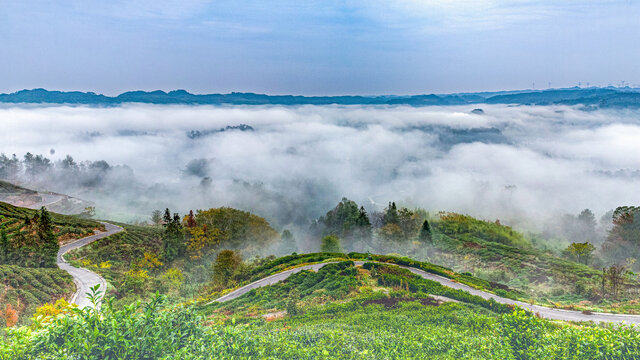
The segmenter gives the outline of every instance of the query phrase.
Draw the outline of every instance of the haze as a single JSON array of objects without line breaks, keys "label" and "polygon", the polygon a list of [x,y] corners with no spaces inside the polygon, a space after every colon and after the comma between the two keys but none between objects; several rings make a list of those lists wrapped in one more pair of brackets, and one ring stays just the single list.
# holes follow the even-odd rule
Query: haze
[{"label": "haze", "polygon": [[[373,107],[351,106],[244,107],[125,105],[120,107],[6,106],[0,109],[4,130],[0,135],[1,151],[22,157],[27,151],[59,160],[70,154],[76,161],[105,160],[113,167],[103,184],[90,189],[71,186],[71,180],[52,176],[41,179],[42,186],[98,202],[99,214],[130,220],[146,220],[151,209],[167,206],[183,212],[191,209],[230,205],[254,211],[280,226],[294,223],[304,225],[333,206],[344,196],[363,204],[370,210],[381,210],[390,200],[432,211],[458,211],[487,219],[540,224],[551,216],[590,208],[600,215],[616,206],[640,203],[637,182],[640,173],[639,142],[638,110],[608,110],[586,111],[571,107],[483,106],[484,114],[471,114],[472,107]],[[248,124],[253,130],[218,129]],[[187,136],[189,131],[201,131],[200,136]],[[120,168],[113,165],[128,165],[133,172]]]}]

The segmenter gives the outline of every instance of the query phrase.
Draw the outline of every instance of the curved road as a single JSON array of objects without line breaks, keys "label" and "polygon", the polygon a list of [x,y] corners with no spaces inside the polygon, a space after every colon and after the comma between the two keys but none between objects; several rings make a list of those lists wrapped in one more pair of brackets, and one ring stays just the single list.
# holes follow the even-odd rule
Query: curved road
[{"label": "curved road", "polygon": [[94,241],[117,233],[123,231],[121,227],[104,222],[100,222],[105,226],[106,231],[102,232],[62,245],[59,250],[57,257],[57,264],[59,268],[68,272],[73,278],[76,287],[76,291],[70,302],[77,304],[80,309],[89,306],[93,306],[87,297],[85,293],[89,292],[91,287],[100,284],[100,290],[105,291],[106,287],[106,280],[94,272],[81,268],[77,268],[72,266],[64,260],[64,254],[72,250],[86,245]]},{"label": "curved road", "polygon": [[[493,299],[497,302],[505,304],[514,305],[524,308],[544,318],[555,320],[574,321],[588,321],[627,324],[640,324],[640,315],[633,315],[602,313],[585,314],[580,311],[575,311],[550,308],[538,305],[533,305],[519,301],[503,298],[496,295],[479,290],[444,277],[429,273],[419,269],[395,264],[387,264],[406,269],[415,274],[429,280],[435,281],[445,286],[455,289],[463,290],[486,299]],[[305,270],[310,270],[317,271],[325,265],[333,262],[322,263],[304,266],[284,271],[256,281],[233,291],[206,304],[208,305],[214,302],[223,302],[235,299],[248,292],[254,289],[274,284],[287,278],[293,274]],[[362,266],[367,261],[354,261],[355,266]]]}]

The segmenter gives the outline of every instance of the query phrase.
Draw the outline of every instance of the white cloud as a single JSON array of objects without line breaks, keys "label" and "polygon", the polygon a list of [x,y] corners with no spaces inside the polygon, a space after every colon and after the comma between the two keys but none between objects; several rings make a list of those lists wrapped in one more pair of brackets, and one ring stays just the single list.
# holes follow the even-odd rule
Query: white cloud
[{"label": "white cloud", "polygon": [[[638,139],[640,127],[632,121],[640,116],[637,111],[603,111],[585,112],[569,107],[529,107],[483,106],[486,115],[470,115],[471,107],[364,107],[358,106],[238,107],[126,105],[104,108],[58,106],[29,108],[11,107],[0,108],[4,129],[0,136],[0,152],[22,155],[27,152],[47,154],[50,148],[56,149],[55,159],[70,154],[79,160],[106,160],[111,164],[126,164],[132,167],[138,179],[149,186],[157,182],[169,188],[159,193],[127,193],[127,201],[143,194],[171,204],[179,204],[181,210],[232,204],[262,212],[291,206],[310,209],[306,214],[318,214],[345,196],[365,204],[371,199],[380,204],[395,200],[434,210],[455,210],[487,218],[511,219],[531,215],[543,217],[590,208],[601,214],[619,205],[640,203],[637,177],[615,174],[622,169],[632,173],[640,168]],[[186,164],[193,159],[206,159],[214,187],[208,197],[194,191],[201,178],[184,175]],[[246,123],[256,128],[255,132],[227,131],[192,140],[185,135],[188,130],[209,130]],[[261,184],[267,192],[259,196],[233,186],[234,179]],[[122,136],[121,130],[137,131],[140,136]],[[141,215],[149,209],[135,209]]]}]

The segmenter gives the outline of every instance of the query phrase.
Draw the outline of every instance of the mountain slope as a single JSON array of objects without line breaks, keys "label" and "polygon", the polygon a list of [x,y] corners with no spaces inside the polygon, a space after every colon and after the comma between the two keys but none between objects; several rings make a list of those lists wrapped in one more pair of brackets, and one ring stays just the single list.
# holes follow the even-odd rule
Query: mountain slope
[{"label": "mountain slope", "polygon": [[126,103],[177,104],[201,104],[218,105],[222,104],[239,105],[326,105],[330,104],[347,105],[408,105],[415,106],[481,104],[501,104],[544,105],[557,104],[572,105],[579,104],[603,107],[640,107],[640,94],[637,89],[627,88],[576,88],[567,89],[531,90],[498,92],[490,93],[438,94],[403,96],[315,96],[269,95],[250,93],[210,94],[192,94],[184,90],[177,90],[166,92],[160,90],[152,91],[129,91],[113,97],[87,92],[74,92],[51,91],[43,89],[23,90],[8,94],[0,94],[0,102],[10,103],[86,104],[91,105],[116,105]]}]

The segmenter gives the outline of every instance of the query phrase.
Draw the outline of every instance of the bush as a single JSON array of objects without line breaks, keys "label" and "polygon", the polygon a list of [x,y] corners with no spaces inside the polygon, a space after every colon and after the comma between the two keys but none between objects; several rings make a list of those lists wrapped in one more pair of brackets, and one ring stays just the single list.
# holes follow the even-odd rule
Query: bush
[{"label": "bush", "polygon": [[544,322],[540,321],[531,315],[522,310],[517,310],[510,314],[503,315],[502,320],[501,334],[506,340],[512,348],[515,358],[519,360],[537,359],[533,350],[539,346],[541,339],[546,327]]}]

